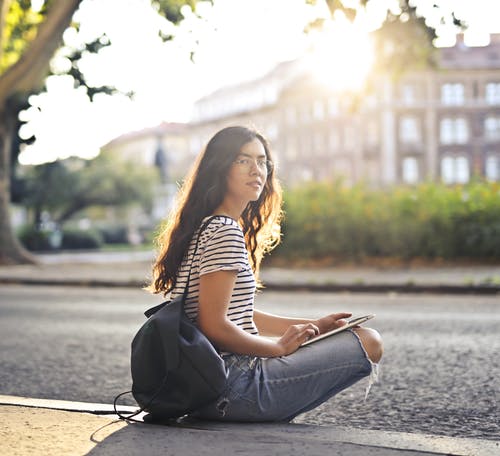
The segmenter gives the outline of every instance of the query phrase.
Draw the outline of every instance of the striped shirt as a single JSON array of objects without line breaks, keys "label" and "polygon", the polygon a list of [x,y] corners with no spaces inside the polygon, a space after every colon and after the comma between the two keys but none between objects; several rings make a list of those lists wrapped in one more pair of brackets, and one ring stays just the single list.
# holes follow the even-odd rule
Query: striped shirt
[{"label": "striped shirt", "polygon": [[[196,321],[198,313],[199,281],[202,275],[218,271],[237,271],[237,277],[227,312],[227,317],[240,328],[252,334],[259,334],[253,319],[254,301],[256,283],[254,275],[249,263],[243,232],[236,221],[231,218],[223,216],[216,216],[207,226],[200,237],[196,254],[193,259],[193,254],[199,229],[194,234],[187,252],[178,272],[176,285],[171,294],[172,299],[182,294],[185,288],[190,266],[192,261],[192,267],[185,307],[186,314],[192,321]],[[202,224],[209,218],[203,219]]]}]

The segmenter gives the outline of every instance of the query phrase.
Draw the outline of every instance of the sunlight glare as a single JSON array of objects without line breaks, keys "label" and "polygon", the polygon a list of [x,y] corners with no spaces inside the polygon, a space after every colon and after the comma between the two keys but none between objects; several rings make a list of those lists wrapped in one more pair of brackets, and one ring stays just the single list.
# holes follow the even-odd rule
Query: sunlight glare
[{"label": "sunlight glare", "polygon": [[353,91],[360,90],[363,86],[374,61],[374,48],[367,31],[358,23],[350,23],[343,14],[337,14],[334,20],[326,22],[322,30],[318,34],[314,43],[308,64],[313,75],[319,82],[336,91]]},{"label": "sunlight glare", "polygon": [[46,0],[32,0],[31,3],[31,9],[36,13],[40,12],[44,5],[45,1]]}]

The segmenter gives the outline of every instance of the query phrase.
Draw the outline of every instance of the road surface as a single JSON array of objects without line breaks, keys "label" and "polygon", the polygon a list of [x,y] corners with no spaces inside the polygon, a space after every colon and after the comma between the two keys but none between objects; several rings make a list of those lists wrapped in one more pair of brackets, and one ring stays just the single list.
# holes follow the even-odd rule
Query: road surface
[{"label": "road surface", "polygon": [[[366,381],[361,382],[314,410],[297,418],[298,422],[411,432],[417,432],[498,440],[500,433],[499,401],[500,381],[500,300],[498,296],[436,296],[428,295],[280,293],[264,292],[257,297],[258,306],[266,311],[288,315],[317,316],[333,311],[351,311],[355,315],[375,312],[376,318],[369,323],[383,335],[385,347],[379,383],[372,388],[367,400],[363,401]],[[144,320],[142,311],[160,302],[161,298],[139,290],[123,289],[17,286],[1,286],[0,294],[0,394],[82,401],[111,403],[117,393],[130,389],[129,354],[131,338]]]}]

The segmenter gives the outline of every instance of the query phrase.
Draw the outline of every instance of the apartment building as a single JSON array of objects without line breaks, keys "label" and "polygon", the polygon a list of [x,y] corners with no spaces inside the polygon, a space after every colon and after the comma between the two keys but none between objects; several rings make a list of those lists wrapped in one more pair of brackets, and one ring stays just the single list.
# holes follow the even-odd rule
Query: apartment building
[{"label": "apartment building", "polygon": [[363,181],[374,186],[413,184],[427,180],[440,180],[446,183],[466,183],[474,176],[483,176],[491,180],[500,181],[500,35],[492,35],[489,46],[467,47],[460,35],[455,46],[437,50],[438,68],[408,73],[397,79],[387,75],[379,75],[370,81],[371,90],[359,95],[342,93],[319,83],[304,62],[299,60],[280,64],[262,78],[220,90],[199,100],[196,104],[192,122],[186,126],[188,156],[193,157],[214,132],[227,125],[242,124],[255,126],[269,137],[277,158],[280,176],[287,186],[309,180],[326,180],[341,176],[348,183]]}]

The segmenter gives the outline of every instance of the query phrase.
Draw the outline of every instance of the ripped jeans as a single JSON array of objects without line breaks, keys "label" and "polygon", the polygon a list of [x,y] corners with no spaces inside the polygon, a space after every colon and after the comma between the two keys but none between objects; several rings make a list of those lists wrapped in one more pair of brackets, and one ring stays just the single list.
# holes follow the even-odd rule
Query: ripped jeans
[{"label": "ripped jeans", "polygon": [[359,338],[349,330],[301,348],[292,354],[284,357],[264,358],[242,355],[225,355],[224,359],[228,376],[228,385],[225,392],[214,402],[190,415],[197,418],[224,421],[289,421],[299,414],[309,411],[364,377],[375,374],[377,366],[369,360]]}]

